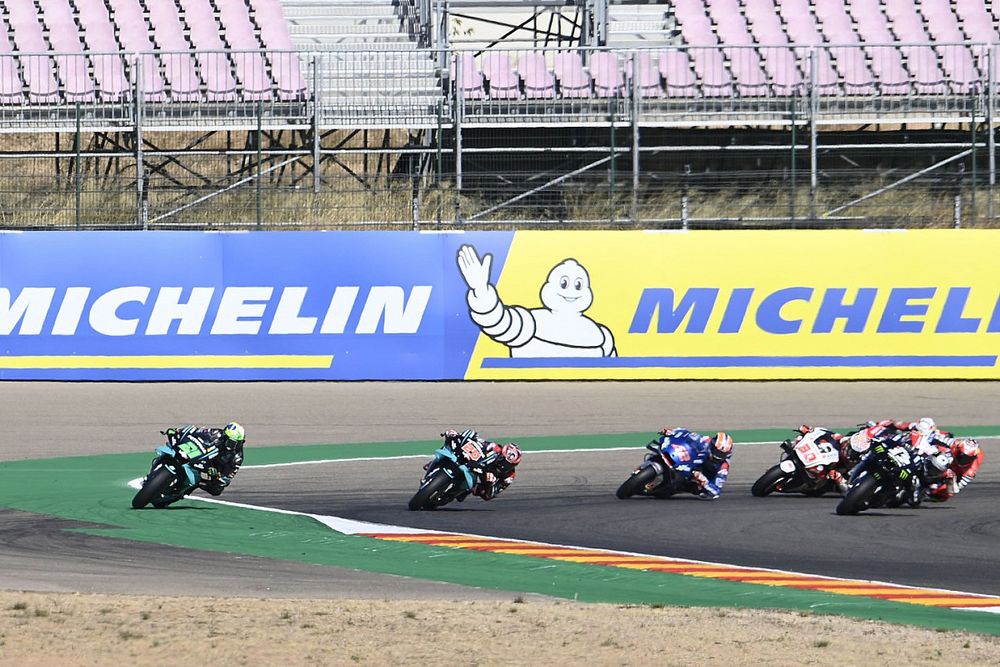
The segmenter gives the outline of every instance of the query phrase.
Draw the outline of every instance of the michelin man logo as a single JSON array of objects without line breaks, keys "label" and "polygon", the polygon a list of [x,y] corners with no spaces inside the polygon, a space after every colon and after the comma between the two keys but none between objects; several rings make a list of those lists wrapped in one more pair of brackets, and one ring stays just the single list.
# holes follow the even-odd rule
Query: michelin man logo
[{"label": "michelin man logo", "polygon": [[490,279],[492,256],[488,253],[481,260],[473,246],[463,245],[458,252],[457,260],[460,271],[469,289],[467,298],[471,319],[492,339],[507,346],[512,357],[617,357],[613,335],[608,328],[583,314],[593,303],[593,295],[587,270],[574,259],[566,259],[552,268],[540,290],[541,308],[528,309],[519,305],[508,306],[503,303]]}]

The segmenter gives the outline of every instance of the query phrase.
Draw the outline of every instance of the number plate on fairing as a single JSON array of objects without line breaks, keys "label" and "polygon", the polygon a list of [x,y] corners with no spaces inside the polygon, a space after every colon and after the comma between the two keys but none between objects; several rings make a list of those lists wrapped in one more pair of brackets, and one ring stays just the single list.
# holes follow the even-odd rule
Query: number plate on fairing
[{"label": "number plate on fairing", "polygon": [[823,432],[812,431],[803,436],[802,440],[795,446],[795,451],[806,467],[813,467],[821,465],[829,465],[837,463],[839,459],[839,455],[837,451],[833,446],[826,442],[816,440],[817,437],[824,435]]}]

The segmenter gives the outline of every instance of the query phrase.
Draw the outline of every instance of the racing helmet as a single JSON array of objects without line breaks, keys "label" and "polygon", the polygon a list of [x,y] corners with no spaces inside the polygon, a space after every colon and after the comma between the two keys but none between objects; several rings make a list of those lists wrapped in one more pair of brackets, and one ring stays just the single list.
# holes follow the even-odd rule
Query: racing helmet
[{"label": "racing helmet", "polygon": [[725,460],[731,456],[733,449],[733,440],[731,436],[724,432],[718,432],[716,436],[712,441],[710,447],[712,458],[716,460]]},{"label": "racing helmet", "polygon": [[978,457],[980,448],[977,440],[972,438],[959,438],[954,440],[952,447],[952,452],[955,462],[959,465],[969,465]]},{"label": "racing helmet", "polygon": [[234,443],[245,443],[245,429],[237,422],[229,422],[223,430],[223,435],[230,441]]},{"label": "racing helmet", "polygon": [[913,429],[920,434],[924,436],[927,436],[933,433],[937,430],[937,426],[933,418],[927,417],[923,417],[914,424]]},{"label": "racing helmet", "polygon": [[513,442],[508,443],[503,445],[501,449],[501,457],[514,466],[518,465],[522,456],[521,450],[517,444]]}]

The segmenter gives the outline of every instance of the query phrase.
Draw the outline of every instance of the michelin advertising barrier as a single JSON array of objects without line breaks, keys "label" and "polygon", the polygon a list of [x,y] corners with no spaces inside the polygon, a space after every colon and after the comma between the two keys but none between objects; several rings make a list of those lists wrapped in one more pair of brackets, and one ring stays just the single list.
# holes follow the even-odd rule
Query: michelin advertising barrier
[{"label": "michelin advertising barrier", "polygon": [[139,380],[728,379],[999,379],[1000,317],[1000,230],[837,231],[565,232],[548,231],[439,233],[397,232],[40,232],[0,233],[0,379]]}]

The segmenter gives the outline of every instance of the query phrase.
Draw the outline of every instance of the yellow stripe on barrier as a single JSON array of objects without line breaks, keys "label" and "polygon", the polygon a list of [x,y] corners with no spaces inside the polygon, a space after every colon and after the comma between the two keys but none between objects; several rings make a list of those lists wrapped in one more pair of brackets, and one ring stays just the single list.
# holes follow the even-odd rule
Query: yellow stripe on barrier
[{"label": "yellow stripe on barrier", "polygon": [[276,354],[272,355],[70,355],[5,356],[0,357],[0,369],[209,369],[311,369],[332,367],[334,355],[308,355]]}]

